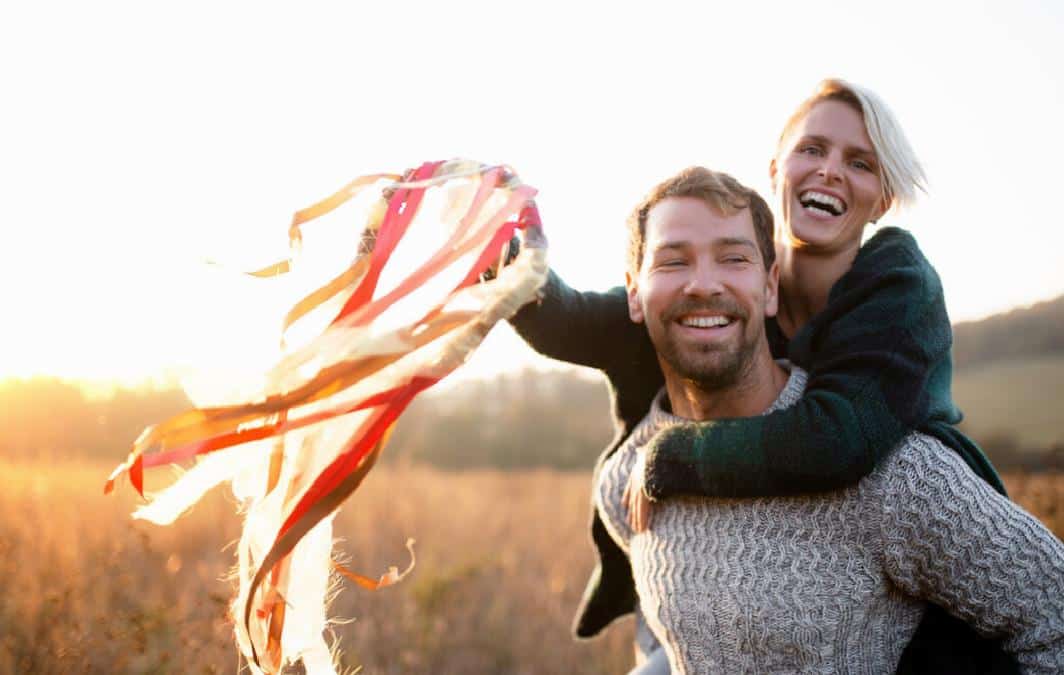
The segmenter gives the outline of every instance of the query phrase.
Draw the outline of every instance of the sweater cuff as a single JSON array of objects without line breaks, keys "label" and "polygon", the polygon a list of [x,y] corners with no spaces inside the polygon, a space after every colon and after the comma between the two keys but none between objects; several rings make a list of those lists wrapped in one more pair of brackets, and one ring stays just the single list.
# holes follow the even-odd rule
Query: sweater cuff
[{"label": "sweater cuff", "polygon": [[703,493],[700,487],[696,468],[689,462],[673,460],[667,457],[660,447],[651,447],[646,452],[644,483],[644,489],[650,499],[654,501],[681,495],[694,495]]}]

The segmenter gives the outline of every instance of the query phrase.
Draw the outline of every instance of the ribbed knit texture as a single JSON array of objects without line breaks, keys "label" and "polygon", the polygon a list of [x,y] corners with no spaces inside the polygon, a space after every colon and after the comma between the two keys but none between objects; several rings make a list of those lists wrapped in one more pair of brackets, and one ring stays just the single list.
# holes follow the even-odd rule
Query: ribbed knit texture
[{"label": "ribbed knit texture", "polygon": [[[755,499],[677,498],[655,504],[649,531],[633,537],[620,501],[631,471],[642,459],[640,448],[661,428],[685,422],[662,409],[663,392],[633,434],[602,467],[594,499],[610,534],[629,553],[640,603],[650,626],[664,644],[674,673],[806,672],[893,673],[930,600],[963,618],[982,635],[1000,637],[1028,673],[1064,673],[1064,545],[1036,520],[979,480],[956,454],[928,435],[913,433],[869,476],[848,489],[820,495]],[[796,367],[777,401],[767,412],[791,405],[801,396],[807,375]]]}]

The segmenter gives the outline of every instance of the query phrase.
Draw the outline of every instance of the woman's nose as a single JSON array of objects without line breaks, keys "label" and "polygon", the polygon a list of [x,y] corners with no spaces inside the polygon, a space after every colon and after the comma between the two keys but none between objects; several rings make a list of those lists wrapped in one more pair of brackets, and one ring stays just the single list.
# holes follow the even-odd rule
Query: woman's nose
[{"label": "woman's nose", "polygon": [[833,154],[835,153],[830,153],[824,156],[817,173],[827,182],[836,181],[841,180],[842,175],[841,166],[841,159]]}]

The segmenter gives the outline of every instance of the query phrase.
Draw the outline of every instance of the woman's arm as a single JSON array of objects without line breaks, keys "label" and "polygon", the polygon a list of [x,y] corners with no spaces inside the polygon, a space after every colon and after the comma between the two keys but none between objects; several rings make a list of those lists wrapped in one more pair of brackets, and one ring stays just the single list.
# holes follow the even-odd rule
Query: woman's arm
[{"label": "woman's arm", "polygon": [[662,432],[652,440],[646,452],[645,492],[653,500],[681,494],[735,497],[772,496],[836,489],[854,483],[873,469],[909,431],[926,423],[933,408],[951,408],[948,376],[952,335],[939,279],[908,233],[888,227],[863,246],[851,270],[833,287],[827,307],[792,339],[789,354],[791,361],[810,372],[806,393],[795,406],[765,416],[685,425]]},{"label": "woman's arm", "polygon": [[619,286],[603,293],[574,291],[552,269],[541,292],[542,298],[538,303],[530,303],[520,310],[511,320],[512,325],[529,345],[546,356],[576,364],[605,370],[616,364],[623,364],[647,339],[645,329],[629,320],[626,290]]}]

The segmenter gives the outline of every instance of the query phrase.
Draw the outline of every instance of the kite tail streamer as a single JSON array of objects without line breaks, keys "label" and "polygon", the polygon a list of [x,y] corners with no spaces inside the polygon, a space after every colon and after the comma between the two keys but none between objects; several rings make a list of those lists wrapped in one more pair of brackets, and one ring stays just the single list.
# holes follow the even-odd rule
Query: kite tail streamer
[{"label": "kite tail streamer", "polygon": [[[334,573],[370,590],[396,583],[412,570],[413,562],[401,575],[395,567],[376,580],[334,563],[332,525],[336,511],[362,484],[386,446],[390,430],[412,400],[462,364],[495,324],[535,297],[547,274],[544,248],[526,247],[490,281],[478,283],[485,270],[502,260],[512,235],[528,221],[526,205],[536,193],[508,169],[464,160],[426,163],[404,174],[376,174],[356,179],[329,197],[296,213],[288,230],[291,258],[256,270],[253,276],[311,281],[279,325],[280,359],[263,377],[262,391],[249,401],[189,410],[145,430],[104,487],[109,493],[122,475],[143,495],[143,471],[156,466],[193,463],[190,469],[133,515],[168,525],[215,485],[228,481],[245,509],[244,529],[237,548],[239,591],[232,605],[236,641],[253,672],[276,673],[298,660],[309,673],[335,673],[325,639],[327,590]],[[304,227],[316,218],[346,216],[351,200],[365,189],[388,180],[379,200],[362,211],[364,224],[349,263],[331,271],[302,266],[302,256],[314,248],[315,239],[304,240]]]}]

